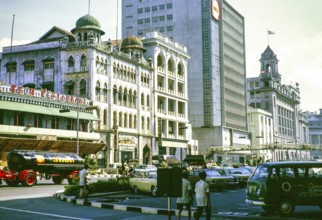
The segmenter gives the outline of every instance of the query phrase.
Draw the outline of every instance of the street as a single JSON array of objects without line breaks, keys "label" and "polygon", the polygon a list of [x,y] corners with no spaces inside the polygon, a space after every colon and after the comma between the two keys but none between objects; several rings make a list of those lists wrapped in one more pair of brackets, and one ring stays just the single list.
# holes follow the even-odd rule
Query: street
[{"label": "street", "polygon": [[[9,187],[4,184],[0,187],[0,220],[13,219],[29,219],[33,220],[48,219],[91,219],[95,220],[102,219],[126,219],[130,220],[143,219],[166,219],[167,215],[153,215],[127,211],[121,211],[78,205],[69,202],[65,202],[51,196],[56,192],[63,189],[67,182],[62,185],[55,185],[48,181],[39,181],[38,185],[31,187]],[[212,218],[217,219],[274,219],[321,219],[322,215],[319,207],[312,206],[304,207],[296,207],[295,214],[287,218],[283,218],[276,214],[268,216],[262,211],[261,207],[251,206],[247,205],[244,201],[245,197],[245,188],[239,188],[235,190],[224,190],[211,192],[212,210]],[[142,206],[147,207],[151,206],[161,207],[167,209],[168,205],[166,197],[159,197],[155,198],[148,195],[142,195],[126,194],[116,197],[120,199],[104,197],[92,197],[88,200],[94,202],[105,202],[133,206]],[[173,211],[176,207],[175,198],[171,198],[171,208]],[[174,216],[171,216],[172,219],[178,219]],[[181,219],[187,219],[186,216]]]}]

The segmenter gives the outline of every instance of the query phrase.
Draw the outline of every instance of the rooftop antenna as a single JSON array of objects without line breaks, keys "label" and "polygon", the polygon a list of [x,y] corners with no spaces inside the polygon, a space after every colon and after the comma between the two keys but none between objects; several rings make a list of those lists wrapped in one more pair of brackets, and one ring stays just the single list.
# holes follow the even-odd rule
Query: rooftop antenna
[{"label": "rooftop antenna", "polygon": [[[118,21],[119,13],[118,15],[119,9],[119,0],[117,0],[117,14],[116,29],[116,43],[118,40]],[[119,50],[119,46],[117,42],[118,48]]]},{"label": "rooftop antenna", "polygon": [[88,2],[88,14],[90,14],[90,0]]},{"label": "rooftop antenna", "polygon": [[14,23],[15,15],[13,14],[12,28],[11,33],[11,39],[10,52],[9,61],[9,65],[7,66],[10,66],[10,73],[9,80],[9,84],[11,84],[11,77],[12,65],[11,67],[12,63],[11,65],[12,59],[12,47],[13,37]]}]

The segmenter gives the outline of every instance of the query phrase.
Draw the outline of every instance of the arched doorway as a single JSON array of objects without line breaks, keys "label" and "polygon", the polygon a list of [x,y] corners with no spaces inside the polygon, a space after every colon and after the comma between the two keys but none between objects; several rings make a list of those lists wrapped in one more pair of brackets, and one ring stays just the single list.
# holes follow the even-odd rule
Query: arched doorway
[{"label": "arched doorway", "polygon": [[146,146],[143,148],[143,164],[149,164],[150,160],[150,149],[148,145],[144,145]]}]

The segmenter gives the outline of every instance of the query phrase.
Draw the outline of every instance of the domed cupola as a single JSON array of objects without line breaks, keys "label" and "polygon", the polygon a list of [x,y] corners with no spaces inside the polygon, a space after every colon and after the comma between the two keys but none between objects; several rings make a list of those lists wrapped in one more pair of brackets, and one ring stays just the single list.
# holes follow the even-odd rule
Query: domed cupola
[{"label": "domed cupola", "polygon": [[124,39],[123,40],[121,46],[121,51],[124,52],[128,53],[130,51],[140,51],[141,53],[146,51],[146,50],[143,46],[142,40],[137,37],[133,35],[132,35]]},{"label": "domed cupola", "polygon": [[101,26],[99,21],[96,18],[89,14],[86,15],[78,19],[76,23],[76,28],[86,27],[90,27],[95,28],[95,27],[100,29]]},{"label": "domed cupola", "polygon": [[101,36],[105,34],[105,32],[100,29],[101,27],[100,22],[93,16],[89,14],[83,16],[76,21],[76,27],[70,31],[75,35],[76,41],[77,42],[83,42],[88,40],[88,35],[91,33],[95,36],[96,42],[99,43],[101,42]]}]

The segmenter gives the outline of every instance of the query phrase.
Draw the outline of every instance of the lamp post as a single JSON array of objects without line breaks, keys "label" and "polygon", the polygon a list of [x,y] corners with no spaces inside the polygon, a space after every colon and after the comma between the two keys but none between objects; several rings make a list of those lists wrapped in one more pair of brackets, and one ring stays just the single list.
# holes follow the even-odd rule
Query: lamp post
[{"label": "lamp post", "polygon": [[[76,137],[76,152],[78,156],[79,154],[79,113],[80,109],[79,106],[79,102],[77,102],[77,107],[76,112],[77,112],[76,116],[77,118]],[[62,109],[58,111],[61,113],[71,112],[71,110],[69,109]],[[97,109],[97,106],[93,106],[89,107],[86,107],[85,110],[92,110]]]}]

